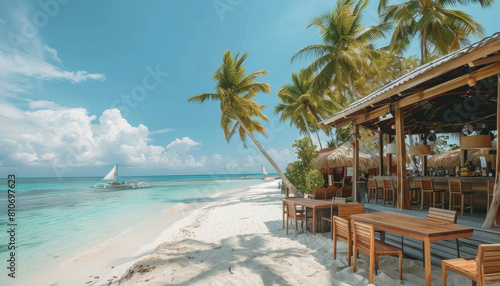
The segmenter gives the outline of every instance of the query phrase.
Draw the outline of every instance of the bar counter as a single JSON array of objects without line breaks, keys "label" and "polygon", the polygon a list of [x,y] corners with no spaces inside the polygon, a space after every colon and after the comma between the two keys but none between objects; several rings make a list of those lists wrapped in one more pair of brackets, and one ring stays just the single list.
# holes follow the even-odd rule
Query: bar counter
[{"label": "bar counter", "polygon": [[[448,188],[448,181],[451,179],[461,179],[464,191],[471,190],[475,192],[474,199],[474,212],[481,212],[486,213],[487,205],[487,181],[491,180],[494,181],[494,177],[468,176],[461,176],[457,177],[453,176],[407,176],[408,182],[412,188],[413,184],[413,179],[431,179],[433,183],[435,189],[443,189],[447,190],[445,194],[445,198],[446,206],[448,206],[449,195]],[[378,186],[382,186],[382,180],[390,178],[396,183],[396,176],[376,176]]]}]

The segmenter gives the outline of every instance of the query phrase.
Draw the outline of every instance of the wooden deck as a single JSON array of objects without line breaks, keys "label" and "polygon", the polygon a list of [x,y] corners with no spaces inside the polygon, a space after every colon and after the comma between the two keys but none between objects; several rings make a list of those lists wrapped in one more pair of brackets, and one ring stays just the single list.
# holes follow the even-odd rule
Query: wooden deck
[{"label": "wooden deck", "polygon": [[[475,257],[477,254],[478,245],[485,244],[500,243],[500,226],[496,226],[492,229],[482,229],[481,227],[485,218],[485,213],[471,214],[458,215],[457,224],[475,229],[471,238],[463,238],[459,239],[460,251],[460,256],[464,258]],[[455,239],[448,241],[439,241],[431,243],[431,264],[441,267],[441,260],[448,259],[457,258]],[[417,217],[426,218],[428,209],[420,210],[419,208],[414,210],[401,210],[391,207],[385,207],[380,204],[365,203],[365,212],[381,211],[390,212]],[[404,256],[415,259],[422,260],[422,242],[420,241],[405,237],[404,240]],[[388,233],[386,233],[386,242],[397,247],[401,248],[401,236]]]}]

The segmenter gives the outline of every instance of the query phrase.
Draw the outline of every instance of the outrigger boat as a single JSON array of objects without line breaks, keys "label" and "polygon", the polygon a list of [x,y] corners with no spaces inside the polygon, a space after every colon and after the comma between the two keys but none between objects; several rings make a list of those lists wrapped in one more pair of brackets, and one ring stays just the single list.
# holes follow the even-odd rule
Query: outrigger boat
[{"label": "outrigger boat", "polygon": [[126,177],[118,177],[118,164],[116,164],[106,176],[101,180],[114,180],[113,182],[105,183],[101,182],[94,185],[94,188],[105,189],[112,189],[141,188],[149,188],[150,186],[144,182],[140,182],[136,180],[131,180]]},{"label": "outrigger boat", "polygon": [[262,173],[263,175],[262,180],[267,181],[273,181],[276,179],[273,176],[269,175],[265,169],[264,165],[262,165]]}]

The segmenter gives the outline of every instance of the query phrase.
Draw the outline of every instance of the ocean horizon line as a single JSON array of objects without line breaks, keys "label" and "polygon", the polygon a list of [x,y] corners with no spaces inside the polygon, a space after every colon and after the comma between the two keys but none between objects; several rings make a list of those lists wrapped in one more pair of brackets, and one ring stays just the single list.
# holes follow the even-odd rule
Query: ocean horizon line
[{"label": "ocean horizon line", "polygon": [[[261,173],[236,173],[234,174],[192,174],[170,175],[147,175],[119,176],[122,178],[127,178],[142,177],[140,178],[149,177],[153,177],[151,178],[158,177],[223,177],[228,176],[226,177],[239,176],[261,176]],[[48,176],[31,176],[27,177],[19,176],[14,172],[9,173],[15,175],[19,179],[86,179],[97,178],[101,178],[104,176],[60,176],[56,177]],[[278,176],[278,173],[268,173],[274,176],[274,175]]]}]

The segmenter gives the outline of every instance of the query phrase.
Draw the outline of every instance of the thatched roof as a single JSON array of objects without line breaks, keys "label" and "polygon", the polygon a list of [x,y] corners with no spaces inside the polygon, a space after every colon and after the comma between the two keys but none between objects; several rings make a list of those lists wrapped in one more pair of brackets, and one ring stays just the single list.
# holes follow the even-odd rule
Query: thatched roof
[{"label": "thatched roof", "polygon": [[[450,151],[440,154],[438,154],[428,158],[428,167],[437,168],[454,168],[460,166],[461,158],[461,149]],[[495,162],[495,155],[491,155],[486,152],[482,150],[469,150],[467,158],[473,165],[480,166],[480,157],[485,157],[487,162]]]},{"label": "thatched roof", "polygon": [[[427,162],[429,167],[436,168],[452,168],[460,166],[461,156],[461,149],[457,149],[440,154],[432,155],[434,156],[429,157]],[[489,149],[483,149],[481,150],[469,150],[467,160],[476,166],[480,166],[480,157],[485,157],[486,161],[496,163],[496,155],[489,154]],[[497,139],[492,140],[492,149],[495,150],[497,149]]]},{"label": "thatched roof", "polygon": [[[327,171],[332,168],[347,167],[353,167],[353,148],[348,144],[344,144],[337,148],[326,148],[319,151],[318,157],[318,161],[316,167],[321,171]],[[373,168],[377,168],[377,157],[373,155],[368,154],[364,152],[360,151],[359,154],[359,159],[360,169],[367,170]]]}]

